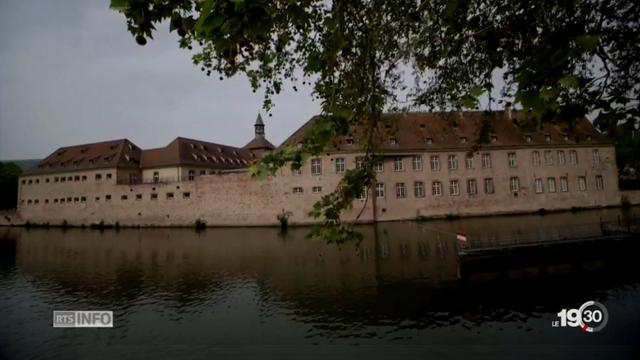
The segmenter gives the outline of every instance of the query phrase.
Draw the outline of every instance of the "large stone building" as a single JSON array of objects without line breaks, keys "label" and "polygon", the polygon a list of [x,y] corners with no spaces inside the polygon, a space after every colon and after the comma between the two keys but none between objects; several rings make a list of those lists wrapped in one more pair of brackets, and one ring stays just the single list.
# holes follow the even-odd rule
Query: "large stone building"
[{"label": "large stone building", "polygon": [[[467,112],[463,113],[413,113],[387,116],[385,123],[380,129],[378,143],[384,154],[383,158],[376,166],[377,184],[345,214],[345,220],[384,221],[447,216],[451,214],[465,216],[611,206],[620,205],[614,146],[584,118],[571,130],[564,124],[546,124],[541,128],[533,126],[527,114],[519,112]],[[283,167],[276,176],[265,179],[252,179],[246,170],[250,163],[275,147],[265,138],[263,120],[259,116],[255,125],[255,137],[246,146],[239,148],[179,137],[163,148],[143,150],[126,139],[60,148],[20,178],[18,211],[23,220],[38,223],[82,225],[103,222],[109,224],[153,226],[192,225],[198,218],[210,225],[276,225],[278,213],[291,212],[290,224],[306,224],[316,221],[308,215],[315,201],[335,188],[345,171],[356,167],[362,153],[356,137],[347,136],[335,140],[331,149],[317,157],[311,158],[299,172]],[[303,141],[312,119],[288,138],[281,146],[296,146]],[[480,147],[476,141],[481,134],[489,141]]]}]

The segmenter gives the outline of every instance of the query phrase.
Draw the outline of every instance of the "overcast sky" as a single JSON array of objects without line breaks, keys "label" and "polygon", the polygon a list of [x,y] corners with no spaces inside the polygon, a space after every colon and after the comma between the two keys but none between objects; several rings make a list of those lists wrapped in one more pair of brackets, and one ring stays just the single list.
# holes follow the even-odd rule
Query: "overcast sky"
[{"label": "overcast sky", "polygon": [[[217,77],[207,77],[190,61],[191,53],[178,48],[177,35],[168,33],[167,27],[161,28],[155,39],[141,48],[127,31],[124,16],[109,9],[109,0],[0,0],[0,159],[44,158],[58,147],[112,139],[127,138],[142,148],[162,147],[179,135],[241,147],[253,138],[253,124],[262,104],[262,93],[252,93],[246,78],[240,76],[220,82]],[[277,98],[272,118],[264,115],[267,137],[276,146],[319,110],[319,103],[311,101],[310,90],[300,85],[297,93],[289,90]]]}]

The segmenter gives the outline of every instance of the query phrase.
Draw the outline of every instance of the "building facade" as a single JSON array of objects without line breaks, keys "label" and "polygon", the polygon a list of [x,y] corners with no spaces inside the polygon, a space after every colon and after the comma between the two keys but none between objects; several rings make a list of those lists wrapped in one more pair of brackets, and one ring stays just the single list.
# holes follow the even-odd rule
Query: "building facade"
[{"label": "building facade", "polygon": [[[468,112],[464,113],[416,113],[387,116],[379,132],[378,145],[384,155],[376,166],[377,182],[343,215],[346,222],[358,218],[366,222],[416,219],[453,215],[466,216],[560,210],[620,205],[614,147],[585,119],[577,122],[573,130],[562,124],[531,125],[533,121],[524,113],[497,112],[493,113]],[[277,225],[278,214],[288,211],[290,224],[309,224],[317,220],[308,215],[314,203],[334,189],[346,171],[358,167],[362,153],[355,137],[347,136],[335,140],[331,148],[321,155],[310,159],[298,172],[284,167],[274,176],[264,179],[252,179],[246,171],[248,166],[275,147],[265,139],[263,121],[259,116],[255,125],[255,137],[243,149],[185,138],[177,138],[164,148],[143,150],[127,140],[122,140],[61,148],[42,161],[38,166],[20,177],[19,214],[26,222],[55,224],[86,225],[97,223],[150,226],[189,226],[199,219],[210,225],[229,226]],[[312,120],[288,138],[281,146],[299,146]],[[486,144],[478,145],[478,136],[487,137]]]}]

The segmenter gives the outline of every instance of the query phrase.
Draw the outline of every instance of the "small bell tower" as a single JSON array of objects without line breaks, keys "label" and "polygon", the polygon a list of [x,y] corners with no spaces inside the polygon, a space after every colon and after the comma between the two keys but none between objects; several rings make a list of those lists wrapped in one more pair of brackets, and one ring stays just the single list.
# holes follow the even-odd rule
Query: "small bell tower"
[{"label": "small bell tower", "polygon": [[262,137],[262,139],[265,135],[265,127],[264,123],[260,114],[258,114],[256,121],[254,125],[255,129],[255,137]]}]

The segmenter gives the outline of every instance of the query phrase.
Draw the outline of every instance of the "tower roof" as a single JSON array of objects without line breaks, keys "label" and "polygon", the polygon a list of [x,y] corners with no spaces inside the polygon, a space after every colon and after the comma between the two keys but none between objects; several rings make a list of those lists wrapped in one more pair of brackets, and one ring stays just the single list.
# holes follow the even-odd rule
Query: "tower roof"
[{"label": "tower roof", "polygon": [[261,114],[259,113],[256,120],[255,125],[264,125],[264,123],[262,119]]}]

